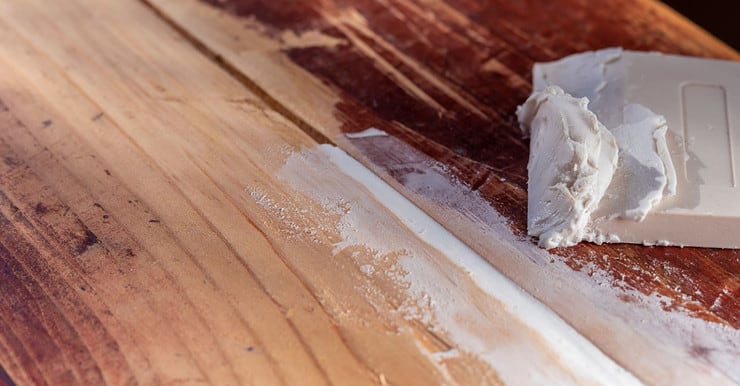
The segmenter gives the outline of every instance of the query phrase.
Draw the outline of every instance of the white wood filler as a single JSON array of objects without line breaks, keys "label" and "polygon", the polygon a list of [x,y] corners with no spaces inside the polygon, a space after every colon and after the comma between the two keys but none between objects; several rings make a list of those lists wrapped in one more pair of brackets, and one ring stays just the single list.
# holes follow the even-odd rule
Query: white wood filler
[{"label": "white wood filler", "polygon": [[622,49],[608,49],[571,56],[551,65],[536,65],[534,71],[535,89],[529,99],[516,110],[522,131],[530,136],[528,228],[529,235],[539,237],[539,245],[546,249],[571,246],[585,240],[596,242],[620,242],[620,236],[615,233],[606,234],[599,229],[597,218],[643,220],[650,210],[667,197],[674,195],[676,190],[676,175],[671,158],[667,154],[666,136],[667,128],[665,118],[638,104],[627,104],[615,94],[615,88],[621,87],[619,81],[606,77],[606,68],[621,62]]},{"label": "white wood filler", "polygon": [[574,245],[586,238],[591,215],[598,207],[611,181],[617,167],[618,149],[616,139],[588,108],[588,98],[575,98],[556,86],[549,86],[541,92],[534,92],[516,112],[523,131],[531,137],[528,170],[528,218],[527,227],[529,235],[538,237],[540,246],[546,249]]},{"label": "white wood filler", "polygon": [[[572,55],[554,62],[536,64],[533,69],[533,95],[522,107],[533,104],[533,99],[542,99],[549,87],[557,86],[567,94],[588,100],[588,109],[616,137],[619,147],[619,161],[608,189],[597,204],[597,209],[579,206],[579,200],[562,195],[538,201],[543,195],[530,194],[529,218],[530,234],[539,237],[541,247],[571,246],[581,239],[596,242],[621,242],[664,245],[740,248],[737,232],[740,226],[740,188],[737,183],[740,158],[735,155],[740,147],[740,109],[740,63],[653,53],[623,51],[620,47]],[[601,148],[573,137],[568,141],[546,141],[530,151],[530,166],[537,165],[540,158],[552,159],[554,154],[561,157],[554,161],[563,170],[579,167],[569,160],[577,153],[598,154]],[[532,133],[532,145],[543,139],[542,132],[563,130],[562,122],[570,120],[566,110],[519,108],[518,115],[523,131]],[[535,167],[529,170],[529,190],[555,192],[561,184],[569,185],[569,178],[564,172],[556,176],[544,174]],[[581,186],[591,197],[599,198],[592,182]],[[586,225],[568,220],[578,216],[590,218]],[[550,227],[538,227],[544,217]]]},{"label": "white wood filler", "polygon": [[[357,246],[369,249],[380,259],[389,254],[397,255],[397,264],[385,273],[362,264],[358,269],[368,275],[385,274],[407,287],[408,300],[397,310],[407,317],[432,325],[455,344],[458,351],[429,354],[437,361],[464,351],[487,362],[507,384],[569,384],[590,383],[608,385],[626,385],[641,384],[638,379],[618,365],[554,313],[496,270],[480,256],[416,206],[351,157],[336,147],[324,145],[291,155],[277,176],[299,191],[326,207],[329,213],[340,214],[339,227],[342,238],[334,247],[338,250]],[[440,252],[453,263],[490,297],[490,303],[503,305],[499,318],[515,318],[518,324],[525,326],[554,353],[556,363],[568,370],[564,372],[541,354],[542,346],[523,344],[512,346],[500,340],[507,334],[496,333],[496,327],[481,323],[486,319],[463,299],[465,293],[446,277],[454,273],[443,272],[422,252],[405,249],[404,241],[380,230],[393,226],[392,221],[399,221],[425,242]],[[332,173],[341,172],[367,189],[371,197],[393,213],[397,219],[385,219],[389,223],[376,224],[377,216],[367,213],[361,197],[352,202],[341,192],[332,191],[331,187],[305,176],[306,167]],[[372,132],[363,138],[380,137],[377,132]]]}]

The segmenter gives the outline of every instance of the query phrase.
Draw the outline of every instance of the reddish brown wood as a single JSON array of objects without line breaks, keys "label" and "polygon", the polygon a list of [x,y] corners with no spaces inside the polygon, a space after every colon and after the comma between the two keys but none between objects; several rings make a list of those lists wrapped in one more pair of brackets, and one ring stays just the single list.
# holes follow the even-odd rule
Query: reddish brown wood
[{"label": "reddish brown wood", "polygon": [[0,368],[0,386],[15,386],[15,384],[10,378],[6,371],[1,367]]},{"label": "reddish brown wood", "polygon": [[[524,234],[526,223],[526,168],[528,144],[519,133],[514,115],[515,108],[530,93],[531,65],[538,61],[552,60],[575,52],[612,46],[736,60],[740,57],[737,53],[701,34],[696,27],[651,1],[639,0],[601,2],[598,7],[586,1],[528,1],[524,2],[453,0],[438,2],[399,0],[271,1],[248,0],[203,0],[233,14],[256,19],[275,31],[290,30],[297,32],[319,30],[328,35],[349,40],[348,36],[327,21],[324,15],[351,11],[358,12],[367,20],[366,26],[374,37],[355,29],[351,32],[445,108],[443,112],[407,92],[376,65],[376,58],[369,57],[354,44],[331,47],[296,48],[285,50],[292,61],[341,91],[345,97],[339,106],[346,133],[376,127],[387,131],[419,150],[448,165],[458,178],[478,191],[510,220],[516,232]],[[740,329],[740,251],[691,248],[655,248],[632,245],[583,245],[557,250],[575,271],[590,263],[601,267],[616,277],[624,276],[626,285],[646,294],[659,293],[675,300],[665,308],[681,307],[704,319],[722,322]],[[435,78],[447,83],[464,103],[430,84],[427,79],[388,50],[396,50],[424,66]],[[381,150],[364,149],[372,162],[399,178],[405,166]],[[480,70],[490,60],[493,71]],[[378,44],[375,36],[389,45]],[[608,261],[595,257],[610,256]]]},{"label": "reddish brown wood", "polygon": [[[103,207],[94,206],[101,213],[84,220],[60,200],[55,192],[35,174],[12,145],[0,138],[0,153],[4,157],[0,169],[0,290],[0,309],[12,311],[0,313],[0,346],[10,350],[3,354],[20,359],[15,365],[22,368],[28,379],[20,380],[22,384],[105,384],[100,367],[115,369],[121,383],[133,382],[130,368],[116,341],[109,335],[106,325],[110,325],[110,321],[102,321],[86,303],[83,296],[94,289],[84,278],[86,274],[107,267],[118,267],[120,273],[128,271],[126,259],[120,259],[99,243],[98,236],[87,226],[92,223],[109,227]],[[6,133],[11,131],[20,136],[29,129],[6,108],[0,108],[0,125]],[[49,151],[36,144],[40,150],[38,157],[54,158]],[[105,363],[100,364],[90,351],[95,351],[105,357]],[[82,336],[95,339],[93,344],[85,342]],[[0,383],[6,374],[0,370]],[[113,233],[126,232],[119,227]],[[101,260],[99,250],[105,258]]]}]

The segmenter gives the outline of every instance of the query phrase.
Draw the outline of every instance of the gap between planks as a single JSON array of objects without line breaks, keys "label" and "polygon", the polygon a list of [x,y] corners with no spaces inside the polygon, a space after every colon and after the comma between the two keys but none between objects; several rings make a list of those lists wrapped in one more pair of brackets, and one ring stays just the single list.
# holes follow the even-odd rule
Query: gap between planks
[{"label": "gap between planks", "polygon": [[284,105],[274,98],[266,91],[235,66],[222,56],[210,48],[201,40],[196,37],[163,12],[148,0],[138,0],[143,4],[165,23],[172,28],[194,47],[197,51],[209,59],[263,101],[266,105],[280,114],[294,124],[314,140],[320,144],[336,144],[318,129],[312,126]]}]

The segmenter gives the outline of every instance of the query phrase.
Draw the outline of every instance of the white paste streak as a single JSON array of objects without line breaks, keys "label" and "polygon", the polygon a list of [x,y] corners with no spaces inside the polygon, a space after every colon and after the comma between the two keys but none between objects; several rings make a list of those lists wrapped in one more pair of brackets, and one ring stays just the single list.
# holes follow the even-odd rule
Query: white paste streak
[{"label": "white paste streak", "polygon": [[[461,269],[468,273],[473,282],[483,291],[503,304],[510,313],[517,315],[522,322],[540,335],[542,339],[562,358],[562,362],[574,374],[580,378],[600,384],[628,385],[641,383],[633,375],[618,365],[549,309],[540,303],[495,269],[479,255],[424,212],[384,182],[369,170],[338,148],[328,145],[322,145],[318,148],[345,174],[363,186],[381,203],[393,213],[409,228],[416,231],[418,237],[442,253]],[[462,349],[478,354],[485,354],[475,351],[475,344],[470,345],[468,339],[456,343],[460,344]]]}]

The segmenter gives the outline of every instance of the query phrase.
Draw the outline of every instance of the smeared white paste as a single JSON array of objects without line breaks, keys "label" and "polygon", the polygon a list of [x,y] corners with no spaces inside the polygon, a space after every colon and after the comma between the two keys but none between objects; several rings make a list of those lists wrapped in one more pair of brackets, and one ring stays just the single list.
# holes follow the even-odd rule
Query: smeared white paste
[{"label": "smeared white paste", "polygon": [[[543,340],[559,355],[563,364],[579,378],[601,384],[613,384],[618,385],[641,384],[634,376],[615,363],[548,308],[543,305],[495,269],[479,255],[424,212],[358,162],[337,147],[323,145],[318,148],[343,172],[363,186],[407,227],[416,233],[419,238],[438,250],[469,275],[476,285],[507,308],[512,313],[520,316],[520,320],[534,331],[538,332]],[[459,326],[452,317],[444,326],[461,347],[486,359],[496,368],[496,354],[484,351],[485,345],[471,337],[464,326]],[[423,274],[418,265],[422,262],[402,258],[401,262],[407,272]],[[441,301],[444,293],[435,293],[440,289],[424,288],[425,293],[436,294],[430,301]],[[421,281],[412,281],[413,286],[421,285]],[[502,370],[502,375],[514,374]],[[441,317],[446,315],[442,312],[437,316]],[[443,304],[455,305],[445,301]]]},{"label": "smeared white paste", "polygon": [[[375,147],[390,149],[398,156],[387,168],[399,171],[398,180],[411,195],[431,200],[442,212],[437,214],[451,224],[474,224],[473,236],[465,240],[473,245],[495,245],[492,263],[512,275],[529,291],[564,314],[580,329],[585,329],[596,342],[647,381],[684,385],[708,384],[722,385],[740,382],[740,372],[735,364],[740,352],[740,330],[697,318],[689,306],[694,302],[687,298],[678,300],[656,294],[648,295],[635,290],[631,285],[591,262],[576,272],[569,265],[570,258],[548,253],[513,232],[508,220],[497,212],[480,194],[454,178],[445,166],[390,135],[354,139],[358,144],[368,141]],[[456,315],[465,302],[443,290],[436,277],[429,277],[412,262],[424,263],[423,255],[401,260],[407,274],[398,278],[410,286],[409,300],[431,304],[439,329],[459,331],[453,337],[458,350],[483,358],[504,374],[526,376],[535,362],[531,357],[523,362],[524,372],[509,365],[527,352],[520,347],[499,353],[499,357],[492,357],[486,346],[487,339],[471,333],[471,326]],[[292,155],[279,175],[293,187],[328,205],[334,205],[343,212],[341,245],[361,245],[381,254],[408,245],[400,238],[379,237],[378,223],[360,225],[363,198],[347,207],[346,190],[336,193],[331,186],[316,181],[305,173],[306,168],[324,170],[329,162],[315,149],[308,149]],[[248,190],[252,197],[278,218],[284,218],[290,210],[278,205],[282,200]],[[321,229],[303,228],[303,223],[288,215],[289,228],[303,229],[309,237]],[[717,305],[729,298],[726,291],[717,298]],[[413,298],[418,293],[434,294],[430,297]],[[302,208],[293,208],[300,219]],[[385,274],[387,270],[376,270],[375,275]],[[604,259],[609,265],[612,260],[605,255]],[[543,384],[556,384],[551,379]],[[337,173],[334,168],[325,172]],[[648,362],[638,358],[652,358]],[[588,366],[588,361],[579,366]]]},{"label": "smeared white paste", "polygon": [[[569,56],[557,62],[535,65],[533,70],[534,88],[533,94],[517,111],[521,129],[531,136],[529,171],[528,233],[539,238],[539,245],[545,249],[574,245],[583,240],[595,242],[620,242],[618,235],[601,233],[596,225],[600,219],[622,218],[642,221],[656,205],[676,192],[676,175],[666,143],[667,124],[664,117],[639,104],[625,104],[624,64],[621,59],[623,52],[619,47]],[[609,138],[615,138],[618,145],[618,163],[606,162],[612,156]]]},{"label": "smeared white paste", "polygon": [[611,130],[618,142],[620,151],[619,158],[620,164],[614,176],[608,192],[601,205],[600,212],[604,216],[628,218],[639,221],[643,220],[650,210],[658,204],[664,197],[675,193],[675,173],[672,168],[666,168],[666,164],[672,165],[669,157],[667,164],[659,152],[660,147],[665,147],[665,136],[667,129],[665,118],[638,104],[630,104],[624,107],[624,123]]},{"label": "smeared white paste", "polygon": [[517,111],[517,116],[523,131],[531,136],[530,149],[531,154],[528,165],[529,182],[528,217],[528,234],[539,237],[539,245],[547,249],[559,246],[573,246],[584,238],[591,213],[595,210],[611,181],[617,162],[617,145],[613,135],[603,126],[588,108],[588,98],[573,98],[557,86],[551,86],[540,92],[535,92]]}]

